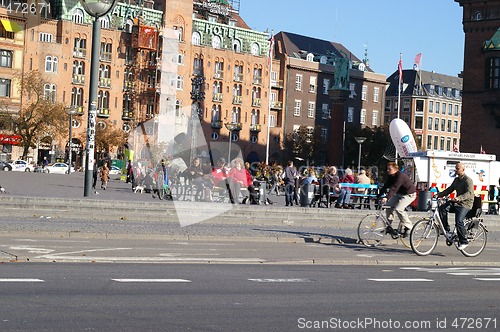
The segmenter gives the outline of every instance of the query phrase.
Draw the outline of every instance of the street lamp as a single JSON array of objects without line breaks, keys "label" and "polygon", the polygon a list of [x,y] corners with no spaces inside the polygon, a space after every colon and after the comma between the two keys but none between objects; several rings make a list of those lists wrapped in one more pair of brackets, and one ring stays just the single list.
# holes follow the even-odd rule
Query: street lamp
[{"label": "street lamp", "polygon": [[69,116],[69,143],[68,164],[68,174],[72,173],[71,172],[72,160],[72,146],[73,148],[72,141],[72,129],[73,125],[72,123],[73,119],[73,115],[78,113],[78,109],[77,106],[73,105],[68,107],[65,110],[66,112]]},{"label": "street lamp", "polygon": [[231,150],[232,134],[234,130],[238,128],[238,123],[228,122],[226,124],[225,122],[225,126],[229,131],[229,141],[228,158],[227,160],[229,164],[231,161]]},{"label": "street lamp", "polygon": [[97,101],[98,75],[100,40],[100,23],[99,18],[107,14],[113,7],[116,1],[117,0],[80,0],[80,3],[86,12],[94,18],[92,29],[91,59],[90,66],[89,100],[88,121],[86,143],[85,173],[84,182],[84,196],[90,196],[92,184],[93,171],[94,165],[93,161],[94,157],[95,141],[95,129],[97,110],[96,111]]},{"label": "street lamp", "polygon": [[360,171],[361,157],[361,148],[362,144],[366,139],[366,137],[355,137],[355,139],[359,145],[359,149],[358,166],[358,175]]}]

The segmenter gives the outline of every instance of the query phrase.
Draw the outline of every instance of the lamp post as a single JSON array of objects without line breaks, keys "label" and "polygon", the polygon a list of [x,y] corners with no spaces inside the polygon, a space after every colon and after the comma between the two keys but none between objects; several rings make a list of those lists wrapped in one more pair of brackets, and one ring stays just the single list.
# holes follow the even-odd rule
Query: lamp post
[{"label": "lamp post", "polygon": [[99,18],[107,14],[113,7],[116,1],[117,0],[80,0],[80,3],[86,12],[94,18],[92,29],[91,61],[90,66],[89,100],[88,119],[86,143],[84,187],[84,196],[90,196],[92,184],[92,176],[94,165],[93,161],[94,157],[95,141],[95,128],[97,112],[96,106],[97,102],[98,74],[100,43],[100,23]]},{"label": "lamp post", "polygon": [[76,106],[73,105],[68,107],[65,110],[66,112],[69,116],[69,145],[68,152],[69,150],[68,157],[68,174],[72,173],[71,172],[72,160],[72,150],[73,146],[72,141],[72,130],[73,124],[72,126],[73,115],[77,113],[78,110]]},{"label": "lamp post", "polygon": [[361,152],[362,144],[366,139],[366,137],[355,137],[355,139],[359,145],[359,149],[358,166],[358,175],[360,171],[361,157]]},{"label": "lamp post", "polygon": [[228,157],[227,162],[230,163],[231,161],[231,151],[232,135],[233,131],[238,127],[238,124],[237,123],[227,122],[226,124],[225,122],[225,126],[229,131],[229,142]]}]

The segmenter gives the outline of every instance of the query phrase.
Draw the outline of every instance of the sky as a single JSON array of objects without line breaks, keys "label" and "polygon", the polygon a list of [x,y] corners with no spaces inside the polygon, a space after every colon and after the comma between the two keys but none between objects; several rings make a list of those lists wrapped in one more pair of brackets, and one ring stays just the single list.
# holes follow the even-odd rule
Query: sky
[{"label": "sky", "polygon": [[396,71],[400,55],[402,53],[403,69],[412,69],[416,55],[422,52],[421,69],[447,75],[456,76],[463,70],[464,38],[462,22],[462,7],[453,0],[308,0],[240,0],[240,16],[254,30],[262,31],[271,30],[275,32],[284,31],[341,43],[357,57],[363,60],[366,44],[371,70],[388,76]]}]

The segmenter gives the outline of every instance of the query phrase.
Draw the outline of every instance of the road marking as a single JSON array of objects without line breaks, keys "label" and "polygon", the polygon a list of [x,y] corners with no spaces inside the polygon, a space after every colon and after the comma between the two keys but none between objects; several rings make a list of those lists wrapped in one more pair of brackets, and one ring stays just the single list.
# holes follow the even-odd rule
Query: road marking
[{"label": "road marking", "polygon": [[55,254],[36,256],[37,259],[44,259],[68,261],[92,261],[107,262],[128,261],[151,262],[181,262],[185,261],[194,262],[221,262],[226,263],[230,262],[253,263],[265,262],[265,260],[258,258],[227,258],[193,257],[129,257],[125,256],[121,257],[109,257],[105,256],[101,257],[97,256],[70,256]]},{"label": "road marking", "polygon": [[45,281],[40,279],[26,278],[0,278],[0,282],[43,282]]},{"label": "road marking", "polygon": [[249,281],[265,283],[287,283],[306,282],[313,282],[316,280],[308,279],[296,278],[286,279],[282,278],[279,278],[275,279],[248,279]]},{"label": "road marking", "polygon": [[191,283],[191,280],[181,279],[112,279],[110,280],[122,283]]},{"label": "road marking", "polygon": [[367,279],[371,281],[382,282],[425,282],[434,281],[430,279],[416,278],[408,278],[404,279],[402,278],[400,279],[393,278],[389,279]]},{"label": "road marking", "polygon": [[475,280],[484,281],[500,281],[500,278],[474,278]]}]

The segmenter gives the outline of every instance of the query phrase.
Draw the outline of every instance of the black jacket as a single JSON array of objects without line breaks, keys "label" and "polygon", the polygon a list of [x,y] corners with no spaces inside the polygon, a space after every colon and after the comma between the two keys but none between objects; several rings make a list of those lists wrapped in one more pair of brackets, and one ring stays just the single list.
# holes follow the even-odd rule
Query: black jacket
[{"label": "black jacket", "polygon": [[385,183],[380,192],[380,195],[383,195],[388,188],[389,190],[387,197],[389,199],[396,194],[406,195],[411,194],[416,192],[416,187],[412,180],[404,173],[398,170],[394,175],[388,175],[387,179]]}]

